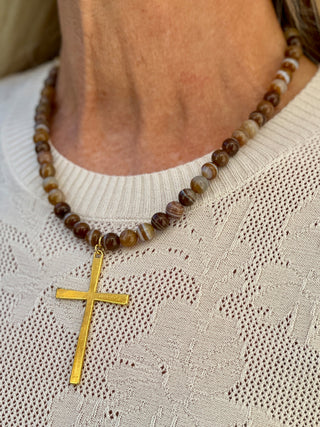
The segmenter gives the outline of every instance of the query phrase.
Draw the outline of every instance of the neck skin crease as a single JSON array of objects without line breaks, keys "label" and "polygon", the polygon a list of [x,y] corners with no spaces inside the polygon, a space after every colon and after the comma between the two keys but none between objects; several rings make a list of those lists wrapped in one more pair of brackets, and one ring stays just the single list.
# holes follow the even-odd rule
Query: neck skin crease
[{"label": "neck skin crease", "polygon": [[[286,43],[270,1],[235,0],[231,2],[208,0],[189,2],[182,0],[121,0],[117,1],[91,0],[58,1],[63,43],[60,58],[60,68],[51,136],[53,144],[61,154],[80,166],[93,171],[113,175],[132,175],[158,171],[182,164],[204,155],[220,147],[223,140],[228,137],[254,109],[268,88],[283,57]],[[316,66],[303,57],[287,93],[283,97],[279,109],[288,103],[305,85],[316,71]]]}]

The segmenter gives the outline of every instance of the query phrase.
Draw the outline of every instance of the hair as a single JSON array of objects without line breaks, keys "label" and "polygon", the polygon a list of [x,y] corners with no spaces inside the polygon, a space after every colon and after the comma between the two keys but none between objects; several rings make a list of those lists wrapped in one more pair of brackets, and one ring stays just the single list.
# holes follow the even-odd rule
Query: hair
[{"label": "hair", "polygon": [[[0,0],[0,10],[4,11],[0,16],[0,26],[1,30],[0,45],[1,56],[0,65],[0,77],[7,74],[33,67],[58,55],[61,40],[59,26],[56,0],[27,0],[10,0]],[[320,63],[320,0],[272,0],[275,10],[282,27],[293,26],[299,30],[304,48],[305,55],[315,63]],[[34,11],[37,11],[35,20]]]},{"label": "hair", "polygon": [[282,27],[293,26],[299,31],[304,49],[304,54],[311,60],[316,63],[320,63],[320,0],[273,0],[273,4],[280,23]]}]

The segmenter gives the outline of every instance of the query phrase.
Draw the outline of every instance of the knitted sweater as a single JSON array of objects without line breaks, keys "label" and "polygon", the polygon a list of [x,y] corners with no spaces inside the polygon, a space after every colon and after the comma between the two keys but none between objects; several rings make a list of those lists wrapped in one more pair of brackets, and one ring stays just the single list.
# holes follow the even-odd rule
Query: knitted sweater
[{"label": "knitted sweater", "polygon": [[[181,218],[149,242],[107,254],[103,266],[97,291],[130,294],[130,304],[126,306],[95,302],[80,385],[70,385],[69,379],[85,306],[83,301],[55,299],[57,287],[86,291],[89,287],[93,250],[83,241],[76,238],[53,213],[42,187],[32,140],[34,109],[50,63],[39,68],[7,78],[0,83],[0,320],[0,426],[176,426],[241,426],[316,425],[320,424],[320,148],[320,71],[298,95],[248,142],[210,184],[210,188]],[[93,227],[118,233],[150,219],[153,213],[163,210],[169,201],[176,200],[178,191],[188,186],[191,178],[199,173],[202,164],[210,159],[209,155],[180,166],[159,172],[134,176],[108,176],[86,170],[69,161],[53,149],[58,181],[72,209]]]}]

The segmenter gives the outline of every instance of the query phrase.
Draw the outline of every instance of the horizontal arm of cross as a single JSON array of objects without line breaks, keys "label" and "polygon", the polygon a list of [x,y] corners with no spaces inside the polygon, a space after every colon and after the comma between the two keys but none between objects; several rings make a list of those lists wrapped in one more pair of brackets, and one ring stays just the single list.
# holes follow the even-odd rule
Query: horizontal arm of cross
[{"label": "horizontal arm of cross", "polygon": [[88,294],[90,293],[86,292],[68,289],[58,288],[56,291],[56,298],[63,299],[69,299],[84,300],[88,299]]},{"label": "horizontal arm of cross", "polygon": [[129,295],[125,294],[121,294],[101,293],[95,293],[94,298],[95,301],[99,301],[111,303],[116,304],[125,305],[129,303]]}]

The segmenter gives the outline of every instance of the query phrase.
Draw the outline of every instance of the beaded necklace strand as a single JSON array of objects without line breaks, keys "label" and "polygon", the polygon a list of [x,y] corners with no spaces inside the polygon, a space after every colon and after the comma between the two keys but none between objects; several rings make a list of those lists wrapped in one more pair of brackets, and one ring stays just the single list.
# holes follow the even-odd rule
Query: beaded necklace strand
[{"label": "beaded necklace strand", "polygon": [[40,99],[35,111],[35,132],[33,137],[38,162],[40,166],[40,175],[43,179],[43,188],[48,194],[48,200],[54,207],[54,212],[57,217],[63,220],[65,226],[73,231],[74,235],[81,239],[85,239],[89,245],[95,248],[90,286],[88,293],[71,290],[57,289],[56,297],[66,299],[78,299],[87,301],[86,308],[81,328],[70,380],[71,384],[78,384],[80,380],[88,333],[94,302],[101,301],[124,305],[128,304],[130,295],[102,294],[96,292],[104,251],[114,251],[121,247],[134,247],[139,241],[150,241],[156,233],[165,229],[170,225],[170,221],[180,219],[188,206],[193,205],[198,195],[203,193],[209,188],[209,181],[217,177],[219,168],[226,166],[230,160],[249,139],[254,137],[260,128],[273,116],[275,107],[279,104],[281,96],[287,89],[293,74],[299,67],[299,60],[303,53],[301,41],[297,29],[289,28],[284,31],[287,44],[284,58],[278,71],[263,99],[240,127],[233,132],[231,137],[223,141],[221,149],[217,149],[212,153],[211,161],[204,164],[201,168],[201,175],[193,177],[188,188],[182,189],[178,195],[178,201],[172,201],[168,203],[164,212],[158,212],[153,215],[150,223],[142,223],[137,226],[136,230],[126,229],[121,232],[120,236],[113,232],[104,233],[96,229],[91,229],[89,225],[81,220],[78,214],[72,212],[70,206],[65,201],[65,196],[58,186],[50,144],[50,124],[54,105],[55,89],[58,72],[58,66],[54,66],[45,80]]}]

